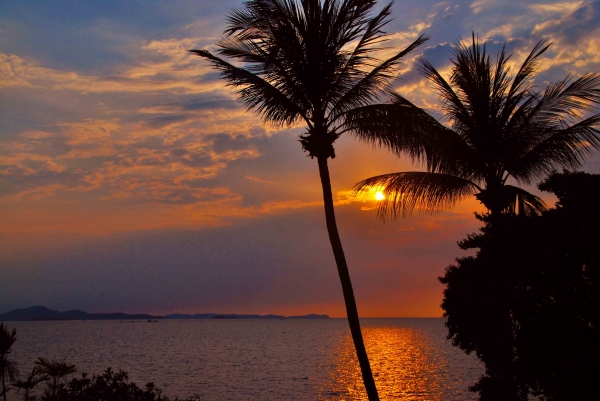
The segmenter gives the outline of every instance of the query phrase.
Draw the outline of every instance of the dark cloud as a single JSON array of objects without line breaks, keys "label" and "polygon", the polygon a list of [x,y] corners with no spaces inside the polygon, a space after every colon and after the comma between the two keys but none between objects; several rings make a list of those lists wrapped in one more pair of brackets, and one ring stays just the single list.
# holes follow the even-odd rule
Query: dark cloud
[{"label": "dark cloud", "polygon": [[239,102],[237,102],[231,99],[214,99],[212,100],[196,101],[188,103],[183,106],[184,110],[195,110],[218,109],[228,109],[232,110],[241,109],[242,107]]},{"label": "dark cloud", "polygon": [[174,123],[178,123],[188,121],[190,120],[190,116],[183,114],[171,114],[171,115],[156,117],[144,120],[145,124],[152,128],[160,128],[171,125]]},{"label": "dark cloud", "polygon": [[540,30],[540,35],[551,35],[572,44],[578,43],[589,40],[591,38],[597,38],[597,29],[592,29],[600,27],[600,1],[593,1],[583,5],[573,12],[565,16],[561,16],[557,19],[548,23],[546,27]]}]

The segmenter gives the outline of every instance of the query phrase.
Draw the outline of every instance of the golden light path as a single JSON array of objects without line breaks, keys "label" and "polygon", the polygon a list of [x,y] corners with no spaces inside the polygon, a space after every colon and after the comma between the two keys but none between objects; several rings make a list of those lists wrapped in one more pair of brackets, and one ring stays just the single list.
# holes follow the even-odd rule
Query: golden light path
[{"label": "golden light path", "polygon": [[[440,349],[440,342],[445,341],[444,330],[440,324],[440,336],[431,337],[426,330],[419,328],[420,322],[412,327],[395,327],[384,323],[371,325],[362,329],[366,347],[378,390],[381,400],[438,401],[453,399],[474,399],[467,389],[467,383],[461,384],[464,389],[458,395],[452,383],[460,382],[467,368],[464,363],[457,363],[461,368],[456,371],[448,368],[455,363],[449,363],[450,359],[454,360],[454,349],[450,355]],[[349,334],[339,342],[339,349],[335,352],[337,360],[332,361],[329,381],[323,391],[324,395],[323,400],[367,400],[360,370],[351,338]]]}]

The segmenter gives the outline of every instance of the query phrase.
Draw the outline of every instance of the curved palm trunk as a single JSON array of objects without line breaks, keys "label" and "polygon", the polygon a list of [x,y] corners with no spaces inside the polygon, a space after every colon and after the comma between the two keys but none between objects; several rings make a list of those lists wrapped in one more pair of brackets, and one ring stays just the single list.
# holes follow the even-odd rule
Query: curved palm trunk
[{"label": "curved palm trunk", "polygon": [[351,332],[369,401],[379,401],[377,390],[364,344],[357,309],[350,277],[336,223],[331,186],[327,162],[327,157],[317,157],[323,193],[326,221],[329,237],[334,255],[342,287],[348,320]]}]

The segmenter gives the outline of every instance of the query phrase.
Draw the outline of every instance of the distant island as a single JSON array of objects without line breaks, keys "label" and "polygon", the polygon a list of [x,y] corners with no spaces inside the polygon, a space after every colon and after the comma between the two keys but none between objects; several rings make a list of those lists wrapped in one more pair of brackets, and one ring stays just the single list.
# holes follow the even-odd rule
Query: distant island
[{"label": "distant island", "polygon": [[329,316],[325,314],[312,314],[296,316],[286,316],[270,314],[266,315],[248,314],[223,314],[207,313],[205,314],[170,314],[165,316],[165,318],[172,319],[329,319]]},{"label": "distant island", "polygon": [[147,320],[170,319],[329,319],[329,315],[313,314],[297,316],[287,316],[268,314],[269,315],[246,314],[218,314],[214,313],[196,314],[171,314],[164,316],[157,316],[145,314],[105,313],[89,313],[79,310],[72,310],[64,312],[56,311],[43,306],[32,306],[32,307],[14,310],[0,315],[0,321],[47,321],[70,320]]},{"label": "distant island", "polygon": [[165,316],[157,316],[146,314],[105,313],[89,313],[79,310],[71,310],[64,312],[55,311],[43,306],[34,306],[27,308],[14,310],[0,315],[0,321],[43,321],[66,320],[136,320],[140,319],[149,320],[165,319]]}]

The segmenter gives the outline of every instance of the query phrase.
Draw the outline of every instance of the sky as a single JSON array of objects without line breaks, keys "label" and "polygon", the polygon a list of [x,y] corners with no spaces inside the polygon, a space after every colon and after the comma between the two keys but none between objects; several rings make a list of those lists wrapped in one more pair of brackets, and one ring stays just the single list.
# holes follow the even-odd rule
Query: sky
[{"label": "sky", "polygon": [[[342,293],[326,231],[317,163],[303,153],[297,138],[303,127],[280,128],[264,125],[254,113],[247,112],[209,64],[185,50],[214,47],[226,26],[226,14],[243,3],[237,0],[203,1],[0,1],[0,313],[39,304],[58,310],[82,309],[89,312],[170,313],[272,313],[290,315],[321,312],[337,318],[345,316]],[[346,136],[336,141],[336,159],[329,161],[338,222],[361,317],[440,317],[443,286],[436,279],[455,258],[465,254],[455,244],[480,227],[472,212],[484,210],[473,198],[434,215],[421,214],[395,222],[377,220],[374,196],[351,197],[354,183],[377,174],[420,169],[404,159]],[[432,38],[401,63],[391,87],[440,118],[437,95],[415,69],[415,57],[422,55],[444,74],[449,71],[452,43],[475,32],[493,55],[504,46],[518,65],[540,39],[554,43],[540,63],[534,84],[540,89],[567,76],[600,71],[600,1],[395,1],[392,22],[387,25],[389,52],[406,46],[424,32]],[[595,154],[582,169],[600,174],[600,157]],[[541,195],[552,205],[553,198]]]}]

